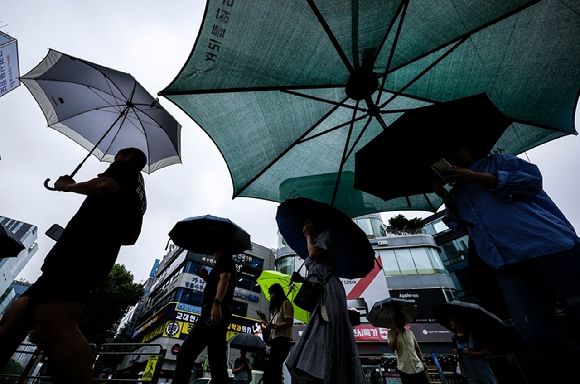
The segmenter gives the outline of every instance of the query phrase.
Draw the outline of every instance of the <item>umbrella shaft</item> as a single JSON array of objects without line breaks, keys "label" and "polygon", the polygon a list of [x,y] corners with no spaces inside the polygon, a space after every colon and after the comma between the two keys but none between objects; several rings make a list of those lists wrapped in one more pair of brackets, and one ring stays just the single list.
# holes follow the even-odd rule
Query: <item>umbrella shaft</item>
[{"label": "umbrella shaft", "polygon": [[91,155],[94,151],[108,134],[119,120],[121,117],[125,118],[127,114],[128,110],[130,106],[128,104],[125,108],[114,121],[110,126],[105,133],[99,140],[95,145],[89,152],[85,158],[80,162],[70,175],[70,177],[74,177],[75,174],[79,171],[82,166]]}]

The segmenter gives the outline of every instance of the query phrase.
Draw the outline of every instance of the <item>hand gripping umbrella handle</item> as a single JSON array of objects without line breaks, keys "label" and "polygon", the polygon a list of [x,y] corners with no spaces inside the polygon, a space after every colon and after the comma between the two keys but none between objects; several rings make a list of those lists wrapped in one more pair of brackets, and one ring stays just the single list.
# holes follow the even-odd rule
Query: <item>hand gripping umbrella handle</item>
[{"label": "hand gripping umbrella handle", "polygon": [[52,191],[56,191],[57,189],[53,187],[52,188],[49,184],[50,180],[50,178],[47,178],[44,182],[44,187],[49,190]]}]

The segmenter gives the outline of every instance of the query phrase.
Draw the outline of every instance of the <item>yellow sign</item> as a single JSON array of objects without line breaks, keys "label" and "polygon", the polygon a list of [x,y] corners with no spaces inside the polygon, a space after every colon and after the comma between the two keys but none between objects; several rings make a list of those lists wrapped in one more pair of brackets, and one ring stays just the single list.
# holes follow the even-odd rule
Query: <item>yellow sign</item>
[{"label": "yellow sign", "polygon": [[159,356],[153,356],[148,359],[148,361],[145,370],[141,378],[139,379],[142,381],[152,381],[155,371],[155,369],[159,359]]}]

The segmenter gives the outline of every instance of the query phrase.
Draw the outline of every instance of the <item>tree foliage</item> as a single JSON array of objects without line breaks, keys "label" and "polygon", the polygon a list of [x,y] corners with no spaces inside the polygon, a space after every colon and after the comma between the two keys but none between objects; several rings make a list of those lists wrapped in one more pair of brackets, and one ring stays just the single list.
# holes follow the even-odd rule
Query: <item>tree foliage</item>
[{"label": "tree foliage", "polygon": [[81,330],[90,343],[100,344],[109,341],[114,336],[117,324],[130,307],[137,303],[144,293],[142,285],[134,283],[134,277],[123,265],[115,264],[107,279],[97,286],[91,293],[80,319],[79,324]]},{"label": "tree foliage", "polygon": [[[0,367],[0,373],[2,374],[19,375],[23,372],[24,368],[21,364],[12,359],[3,367],[4,368]],[[0,383],[2,384],[6,383],[6,384],[15,382],[15,379],[12,377],[0,377]]]},{"label": "tree foliage", "polygon": [[418,218],[407,219],[404,215],[400,214],[389,219],[388,223],[387,230],[393,233],[415,233],[423,227],[423,223],[422,219]]}]

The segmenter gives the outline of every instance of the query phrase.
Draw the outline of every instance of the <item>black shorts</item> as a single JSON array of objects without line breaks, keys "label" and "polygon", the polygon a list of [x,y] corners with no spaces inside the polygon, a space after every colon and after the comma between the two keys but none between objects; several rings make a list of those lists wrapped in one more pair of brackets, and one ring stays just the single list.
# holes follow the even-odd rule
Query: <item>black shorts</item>
[{"label": "black shorts", "polygon": [[106,279],[116,260],[121,245],[101,243],[96,245],[64,243],[60,242],[55,245],[48,254],[42,267],[43,273],[22,295],[29,297],[31,304],[36,305],[52,302],[75,302],[84,303],[88,297],[91,290],[98,284]]}]

